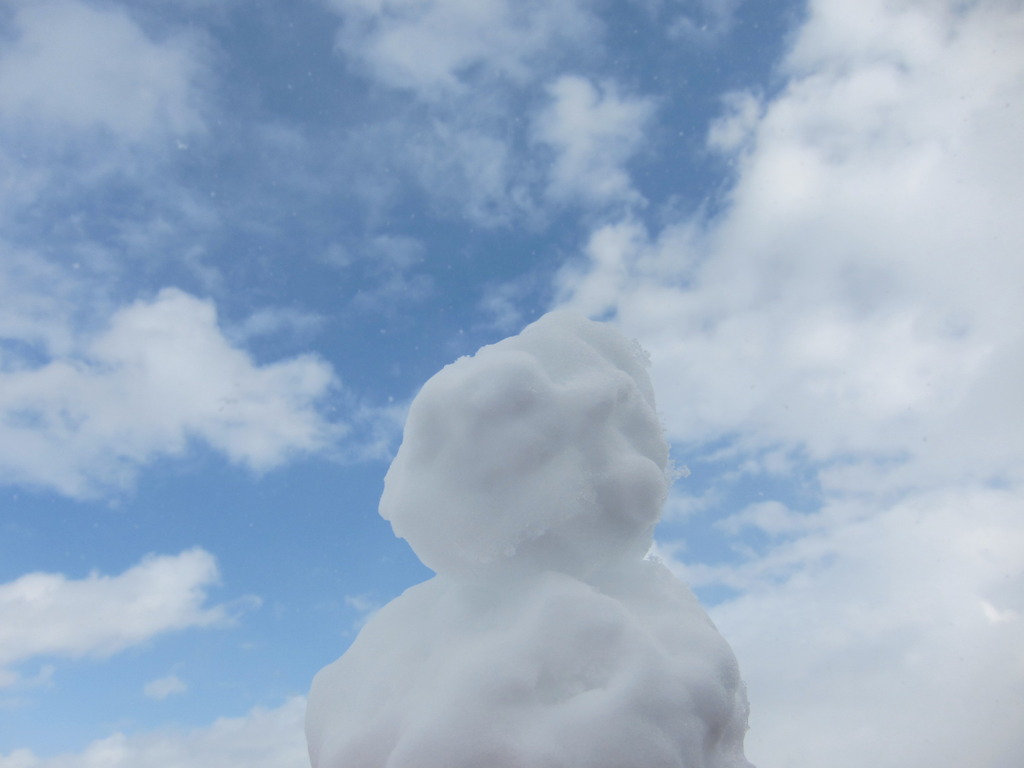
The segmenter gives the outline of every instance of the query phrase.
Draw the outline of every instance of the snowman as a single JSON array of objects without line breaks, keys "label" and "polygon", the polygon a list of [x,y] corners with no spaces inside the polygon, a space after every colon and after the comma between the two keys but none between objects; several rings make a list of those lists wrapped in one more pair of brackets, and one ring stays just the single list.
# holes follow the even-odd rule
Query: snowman
[{"label": "snowman", "polygon": [[410,589],[380,610],[364,627],[345,655],[319,672],[309,694],[306,729],[313,768],[749,768],[743,752],[748,707],[734,655],[690,590],[658,562],[647,557],[671,478],[667,444],[657,416],[644,350],[609,326],[567,312],[548,314],[519,334],[451,363],[426,383],[411,405],[400,448],[386,476],[379,512],[437,576]]}]

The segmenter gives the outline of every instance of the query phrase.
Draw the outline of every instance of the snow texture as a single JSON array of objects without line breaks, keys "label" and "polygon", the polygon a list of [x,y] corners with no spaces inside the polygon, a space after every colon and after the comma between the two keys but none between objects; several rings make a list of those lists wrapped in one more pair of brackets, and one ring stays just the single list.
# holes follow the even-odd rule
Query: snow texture
[{"label": "snow texture", "polygon": [[309,698],[306,728],[312,766],[322,768],[742,768],[748,706],[734,655],[690,590],[656,562],[645,559],[668,487],[668,448],[657,417],[643,350],[611,328],[569,313],[551,313],[515,336],[449,365],[427,382],[411,406],[401,447],[387,475],[379,511],[438,576],[407,591],[371,618],[347,653],[316,675]]}]

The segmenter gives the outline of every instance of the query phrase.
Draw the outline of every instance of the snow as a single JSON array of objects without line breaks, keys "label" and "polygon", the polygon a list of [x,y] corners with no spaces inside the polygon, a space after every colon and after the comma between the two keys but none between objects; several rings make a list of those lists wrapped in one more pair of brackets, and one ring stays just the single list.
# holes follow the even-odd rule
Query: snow
[{"label": "snow", "polygon": [[313,768],[738,768],[749,765],[742,754],[748,708],[735,657],[689,589],[659,563],[645,559],[670,481],[668,447],[658,420],[644,351],[610,327],[569,313],[551,313],[513,337],[450,364],[428,381],[412,404],[401,447],[387,475],[379,511],[437,576],[396,598],[369,621],[348,651],[316,676],[310,693],[306,729]]}]

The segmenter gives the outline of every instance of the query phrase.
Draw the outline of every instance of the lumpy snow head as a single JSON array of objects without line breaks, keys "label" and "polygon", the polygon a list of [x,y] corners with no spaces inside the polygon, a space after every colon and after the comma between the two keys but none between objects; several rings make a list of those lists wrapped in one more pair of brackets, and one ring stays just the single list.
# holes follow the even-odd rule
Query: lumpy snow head
[{"label": "lumpy snow head", "polygon": [[647,549],[667,491],[666,468],[669,452],[657,417],[643,350],[613,329],[571,313],[551,313],[516,335],[445,367],[425,384],[411,406],[401,447],[387,475],[379,510],[427,566],[439,573],[465,573],[505,566],[552,569],[582,576],[624,555],[642,555]]}]

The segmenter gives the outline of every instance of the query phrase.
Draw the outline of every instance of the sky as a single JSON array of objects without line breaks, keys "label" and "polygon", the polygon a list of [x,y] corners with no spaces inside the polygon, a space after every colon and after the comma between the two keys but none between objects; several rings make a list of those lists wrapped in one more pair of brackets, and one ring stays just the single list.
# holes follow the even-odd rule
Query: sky
[{"label": "sky", "polygon": [[373,611],[431,574],[376,510],[411,397],[436,370],[560,307],[609,322],[643,344],[677,475],[653,551],[695,590],[737,655],[751,705],[748,759],[769,766],[1017,766],[1024,745],[1024,523],[1024,143],[1024,5],[1018,0],[618,0],[4,0],[0,5],[0,768],[303,767],[305,697],[314,673],[344,652]]}]

